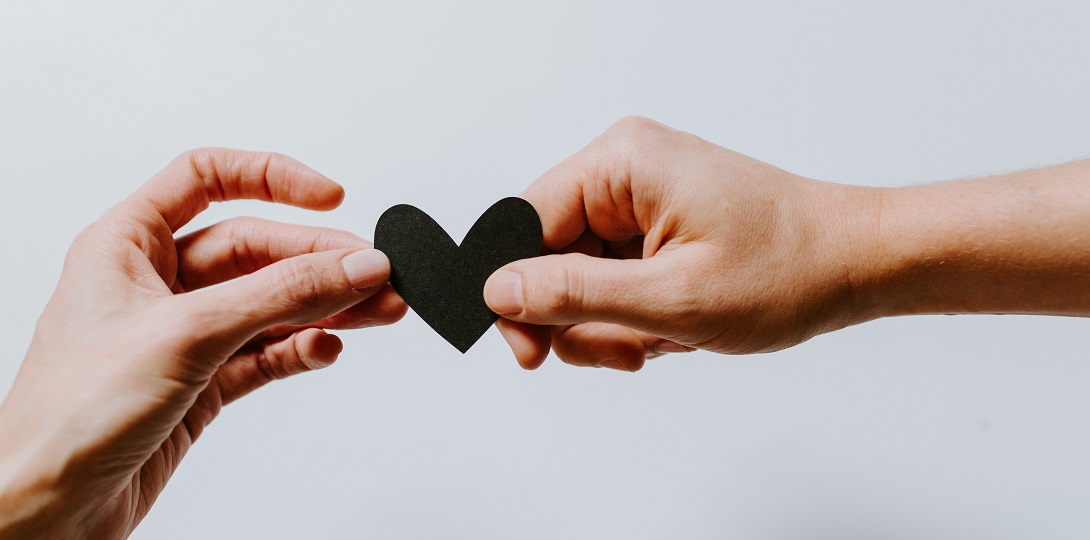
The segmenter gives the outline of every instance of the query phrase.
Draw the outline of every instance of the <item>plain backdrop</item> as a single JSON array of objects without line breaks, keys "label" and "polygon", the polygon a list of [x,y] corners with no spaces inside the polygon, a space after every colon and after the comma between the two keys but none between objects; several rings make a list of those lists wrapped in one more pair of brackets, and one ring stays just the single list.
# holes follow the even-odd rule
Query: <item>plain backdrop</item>
[{"label": "plain backdrop", "polygon": [[[230,1],[90,3],[4,0],[0,7],[0,240],[4,255],[0,345],[0,388],[9,388],[73,235],[182,151],[206,145],[271,150],[296,157],[346,186],[344,206],[325,215],[249,201],[215,205],[185,231],[241,214],[342,228],[369,238],[383,209],[406,202],[427,210],[459,241],[483,209],[523,187],[626,114],[645,115],[802,175],[847,183],[892,187],[1031,167],[1078,158],[1090,150],[1090,4],[1083,2],[638,2],[316,2]],[[134,538],[695,538],[826,540],[925,538],[1086,538],[1090,533],[1090,403],[1089,320],[1021,316],[914,317],[873,322],[821,337],[784,352],[744,358],[697,353],[654,359],[638,374],[569,367],[553,358],[538,372],[522,372],[494,329],[463,357],[411,313],[394,327],[344,332],[345,351],[335,367],[273,384],[225,409],[189,454]]]}]

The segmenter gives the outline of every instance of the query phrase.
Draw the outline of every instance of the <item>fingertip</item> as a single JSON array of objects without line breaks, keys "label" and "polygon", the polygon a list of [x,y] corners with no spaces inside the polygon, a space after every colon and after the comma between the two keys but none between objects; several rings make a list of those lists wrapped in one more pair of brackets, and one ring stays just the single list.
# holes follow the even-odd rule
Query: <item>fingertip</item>
[{"label": "fingertip", "polygon": [[346,191],[342,185],[330,179],[326,178],[326,182],[331,185],[327,189],[329,192],[326,207],[319,209],[322,210],[332,210],[338,208],[343,203],[346,196]]},{"label": "fingertip", "polygon": [[618,346],[616,352],[617,356],[602,361],[598,366],[626,372],[635,372],[641,370],[645,363],[646,357],[644,352],[631,347]]},{"label": "fingertip", "polygon": [[344,201],[346,194],[345,189],[339,184],[323,176],[318,173],[314,173],[317,177],[316,181],[312,182],[312,188],[303,201],[299,205],[311,210],[322,211],[329,211],[338,208]]},{"label": "fingertip", "polygon": [[312,210],[324,211],[331,210],[340,205],[344,198],[345,192],[343,187],[326,176],[298,160],[279,153],[251,153],[253,160],[252,167],[257,170],[264,166],[263,175],[273,201],[285,203]]},{"label": "fingertip", "polygon": [[407,304],[391,285],[387,283],[388,284],[371,299],[376,305],[377,316],[376,317],[376,324],[383,325],[393,324],[401,320],[407,313],[409,308]]},{"label": "fingertip", "polygon": [[545,348],[538,353],[517,358],[520,367],[527,371],[532,371],[538,369],[543,365],[547,358],[549,350]]},{"label": "fingertip", "polygon": [[502,319],[496,321],[497,327],[512,351],[521,368],[528,370],[535,370],[544,364],[550,350],[551,338],[551,331],[549,327],[530,325]]},{"label": "fingertip", "polygon": [[307,369],[314,370],[322,369],[331,365],[336,361],[343,349],[343,343],[339,337],[316,328],[301,330],[295,337],[297,351],[299,359]]},{"label": "fingertip", "polygon": [[491,310],[502,316],[518,315],[524,310],[525,304],[522,277],[520,273],[509,270],[505,267],[494,272],[486,281],[483,293],[485,302]]},{"label": "fingertip", "polygon": [[622,361],[625,370],[631,372],[636,372],[640,370],[645,366],[646,356],[643,352],[624,358]]},{"label": "fingertip", "polygon": [[632,329],[618,325],[606,323],[584,323],[565,328],[559,327],[552,341],[553,349],[561,360],[571,365],[586,367],[604,367],[626,371],[637,371],[643,367],[645,359],[645,349],[642,342]]},{"label": "fingertip", "polygon": [[322,332],[315,341],[315,357],[320,360],[324,360],[329,364],[333,363],[343,351],[343,341],[337,336],[333,334]]},{"label": "fingertip", "polygon": [[[341,259],[341,265],[346,277],[353,288],[358,291],[375,288],[386,283],[389,279],[391,271],[391,264],[388,258],[381,250],[371,248],[349,253]],[[382,289],[374,289],[376,293]]]}]

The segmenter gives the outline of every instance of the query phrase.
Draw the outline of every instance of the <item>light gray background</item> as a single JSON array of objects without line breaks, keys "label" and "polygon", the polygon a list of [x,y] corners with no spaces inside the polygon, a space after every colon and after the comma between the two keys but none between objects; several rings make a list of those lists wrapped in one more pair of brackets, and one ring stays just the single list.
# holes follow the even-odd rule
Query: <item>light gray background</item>
[{"label": "light gray background", "polygon": [[[382,210],[403,201],[425,208],[458,239],[491,202],[514,193],[625,114],[643,114],[805,176],[867,185],[903,185],[1034,166],[1078,158],[1090,149],[1090,10],[1084,2],[582,2],[201,2],[63,3],[6,1],[0,7],[0,243],[3,248],[0,387],[9,387],[72,236],[186,148],[214,145],[280,151],[302,160],[347,186],[345,205],[326,215],[249,202],[216,205],[194,227],[242,214],[344,228],[369,237]],[[554,360],[533,374],[520,371],[494,329],[463,358],[412,314],[395,327],[343,333],[347,350],[335,367],[275,384],[225,409],[188,456],[135,538],[716,538],[853,539],[876,538],[1085,538],[1090,532],[1089,320],[1028,317],[917,317],[867,323],[776,354],[735,358],[702,353],[656,359],[637,375],[569,367]]]}]

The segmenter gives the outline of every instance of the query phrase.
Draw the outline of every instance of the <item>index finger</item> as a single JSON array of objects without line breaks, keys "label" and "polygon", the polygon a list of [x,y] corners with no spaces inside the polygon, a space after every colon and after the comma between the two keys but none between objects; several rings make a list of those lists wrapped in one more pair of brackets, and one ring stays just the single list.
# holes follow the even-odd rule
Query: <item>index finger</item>
[{"label": "index finger", "polygon": [[281,154],[216,148],[208,148],[190,151],[182,154],[129,197],[126,202],[141,210],[140,215],[160,217],[174,233],[214,202],[239,199],[253,199],[286,204],[313,210],[328,210],[337,207],[343,199],[344,191],[342,187],[319,173],[297,161]]},{"label": "index finger", "polygon": [[588,229],[601,240],[620,241],[645,234],[650,227],[654,205],[647,194],[638,192],[646,186],[633,184],[667,173],[659,170],[657,154],[663,150],[664,136],[674,131],[658,123],[641,117],[629,117],[619,121],[581,150],[548,171],[524,190],[521,196],[534,206],[542,220],[545,247],[556,252],[573,243]]}]

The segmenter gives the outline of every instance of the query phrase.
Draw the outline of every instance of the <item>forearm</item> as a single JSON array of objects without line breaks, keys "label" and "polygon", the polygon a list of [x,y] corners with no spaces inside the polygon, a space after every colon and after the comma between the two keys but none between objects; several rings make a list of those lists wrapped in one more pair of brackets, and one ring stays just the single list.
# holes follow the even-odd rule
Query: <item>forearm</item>
[{"label": "forearm", "polygon": [[[38,492],[4,494],[0,499],[4,506],[4,516],[0,517],[0,539],[45,538],[67,538],[76,536],[70,524],[72,520],[61,511],[53,511]],[[26,496],[40,500],[27,500]]]},{"label": "forearm", "polygon": [[1090,316],[1090,159],[1062,165],[971,180],[884,190],[874,232],[874,256],[869,258],[867,298],[879,316],[933,313],[1013,313]]},{"label": "forearm", "polygon": [[0,409],[0,440],[6,444],[0,451],[0,540],[12,538],[70,537],[71,524],[77,517],[71,505],[74,501],[71,493],[61,489],[64,472],[63,459],[58,458],[53,450],[40,443],[26,432],[19,429],[11,414],[11,403],[5,403]]}]

